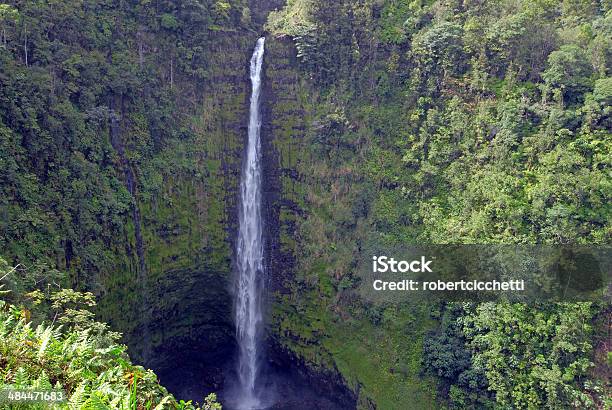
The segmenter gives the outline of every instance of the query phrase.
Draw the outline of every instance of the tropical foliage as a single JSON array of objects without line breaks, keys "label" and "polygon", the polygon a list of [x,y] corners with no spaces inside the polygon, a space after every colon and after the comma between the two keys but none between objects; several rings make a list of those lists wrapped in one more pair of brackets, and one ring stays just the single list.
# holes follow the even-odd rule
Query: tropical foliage
[{"label": "tropical foliage", "polygon": [[[610,407],[609,364],[609,305],[592,303],[521,304],[419,304],[403,306],[369,304],[360,299],[357,260],[379,244],[466,243],[610,244],[612,213],[610,166],[612,85],[612,11],[608,0],[290,0],[269,15],[266,29],[282,40],[271,41],[267,77],[285,86],[268,105],[285,113],[265,125],[281,128],[288,143],[277,146],[282,162],[282,250],[291,269],[274,306],[270,338],[316,370],[338,372],[357,393],[360,408],[396,408],[407,399],[426,408],[585,408]],[[111,302],[123,299],[131,312],[144,295],[143,270],[157,271],[151,286],[185,283],[189,293],[199,277],[190,271],[212,273],[221,290],[231,261],[228,235],[241,151],[231,135],[233,126],[244,121],[246,54],[236,38],[252,46],[264,2],[240,0],[14,1],[0,5],[0,251],[11,263],[0,265],[11,291],[0,306],[0,382],[6,385],[63,386],[76,407],[192,408],[171,398],[150,372],[130,362],[115,333],[93,318],[94,295],[116,298],[97,312],[135,322]],[[167,312],[194,307],[182,291],[153,301]],[[220,290],[205,295],[212,301],[210,322],[222,322]],[[298,66],[292,56],[273,54],[290,42],[295,47]]]},{"label": "tropical foliage", "polygon": [[[213,393],[202,401],[203,407],[196,406],[190,402],[179,402],[158,384],[157,376],[153,372],[131,362],[126,352],[126,346],[117,343],[120,334],[110,331],[106,324],[95,321],[91,308],[96,305],[92,293],[82,293],[69,289],[50,292],[34,291],[26,295],[29,306],[18,306],[0,299],[0,389],[26,390],[31,389],[38,391],[57,389],[67,395],[58,408],[75,409],[153,409],[158,410],[171,408],[187,410],[191,409],[220,410],[221,406],[216,401],[216,397]],[[49,408],[46,404],[11,404],[12,408]],[[5,262],[0,258],[0,279],[12,273],[14,269],[7,269]],[[0,289],[4,298],[9,298],[11,292]]]},{"label": "tropical foliage", "polygon": [[[439,397],[451,407],[550,408],[603,406],[610,389],[605,386],[606,373],[595,369],[608,366],[599,351],[609,351],[609,343],[594,329],[597,316],[609,316],[608,306],[586,304],[437,306],[428,313],[419,308],[374,306],[359,300],[360,277],[354,263],[380,244],[418,243],[475,243],[610,244],[612,229],[610,161],[612,144],[609,89],[612,10],[606,1],[490,1],[295,1],[271,17],[268,27],[279,37],[294,37],[300,27],[311,27],[308,54],[300,53],[302,71],[314,80],[320,97],[313,105],[314,118],[307,134],[314,154],[301,173],[314,179],[306,199],[307,216],[301,221],[299,234],[305,246],[299,250],[298,283],[290,285],[295,291],[287,304],[296,304],[292,321],[278,316],[289,346],[311,361],[332,360],[341,368],[351,362],[345,377],[360,386],[361,399],[392,407],[410,384],[412,398],[433,388],[421,386],[427,375],[436,375]],[[369,369],[358,347],[374,340],[387,348],[392,364],[373,358]],[[340,350],[332,342],[312,347],[311,331],[330,339],[360,337],[360,342]],[[417,367],[420,362],[427,372],[406,371],[402,377],[393,369]],[[374,370],[385,385],[378,384],[366,373]],[[375,325],[376,332],[365,332],[364,319]],[[422,344],[416,334],[415,323],[424,331]],[[411,330],[398,328],[398,323],[407,323]],[[302,38],[295,38],[296,47],[300,50]]]}]

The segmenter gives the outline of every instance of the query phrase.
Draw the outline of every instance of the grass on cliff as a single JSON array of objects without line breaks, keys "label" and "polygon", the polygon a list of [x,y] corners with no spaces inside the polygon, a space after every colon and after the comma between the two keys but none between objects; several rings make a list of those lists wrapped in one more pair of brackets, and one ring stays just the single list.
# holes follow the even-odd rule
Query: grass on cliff
[{"label": "grass on cliff", "polygon": [[[282,343],[310,365],[323,371],[337,368],[349,388],[358,392],[358,408],[369,408],[372,403],[383,409],[402,409],[410,399],[414,409],[425,409],[436,408],[436,379],[422,374],[423,346],[424,336],[434,325],[430,312],[431,306],[420,304],[398,308],[390,307],[380,312],[380,318],[365,319],[366,312],[351,312],[364,320],[358,320],[350,316],[338,305],[328,305],[321,296],[304,290],[300,295],[300,301],[287,299],[277,304],[275,314]],[[319,303],[314,305],[311,299],[316,297]],[[333,309],[340,317],[329,313]]]},{"label": "grass on cliff", "polygon": [[[394,323],[388,323],[382,326],[375,326],[367,321],[352,323],[338,322],[328,328],[331,335],[323,340],[323,344],[332,354],[339,369],[351,385],[362,389],[361,398],[367,397],[373,400],[380,409],[403,409],[408,400],[412,401],[414,409],[436,409],[436,384],[432,378],[422,378],[420,374],[423,352],[423,335],[431,326],[426,309],[415,309],[413,313],[401,312],[394,313]],[[362,407],[367,408],[367,403],[359,403]]]}]

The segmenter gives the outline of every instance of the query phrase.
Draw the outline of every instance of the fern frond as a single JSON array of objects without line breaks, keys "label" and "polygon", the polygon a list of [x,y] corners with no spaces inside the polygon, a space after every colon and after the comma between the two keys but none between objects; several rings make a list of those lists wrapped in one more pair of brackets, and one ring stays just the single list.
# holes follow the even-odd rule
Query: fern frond
[{"label": "fern frond", "polygon": [[[40,360],[44,356],[45,352],[46,349],[52,337],[52,327],[46,327],[42,332],[42,334],[40,334],[40,346],[37,354],[37,358]],[[38,334],[39,329],[43,326],[39,326],[36,333]]]},{"label": "fern frond", "polygon": [[69,410],[80,410],[85,402],[86,400],[86,388],[87,382],[81,382],[77,387],[71,397],[68,403]]},{"label": "fern frond", "polygon": [[113,410],[112,408],[103,402],[102,398],[98,392],[94,392],[90,397],[83,405],[80,410]]},{"label": "fern frond", "polygon": [[27,387],[28,385],[28,376],[27,372],[23,367],[19,367],[15,373],[14,378],[13,376],[14,385],[17,387]]},{"label": "fern frond", "polygon": [[47,390],[52,388],[52,386],[49,378],[45,370],[42,370],[42,371],[38,378],[34,381],[33,386],[35,388],[43,390]]}]

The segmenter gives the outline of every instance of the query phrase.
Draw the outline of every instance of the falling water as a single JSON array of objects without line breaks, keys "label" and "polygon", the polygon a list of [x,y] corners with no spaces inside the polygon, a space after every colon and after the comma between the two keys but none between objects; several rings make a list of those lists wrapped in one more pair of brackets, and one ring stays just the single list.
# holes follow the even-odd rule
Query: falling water
[{"label": "falling water", "polygon": [[240,387],[240,407],[246,409],[259,408],[259,402],[256,386],[261,356],[259,340],[262,317],[261,295],[264,270],[262,233],[261,190],[262,183],[260,130],[261,126],[259,107],[261,76],[265,38],[259,38],[250,62],[250,76],[252,84],[252,93],[250,103],[250,113],[248,129],[248,143],[242,172],[237,255],[238,278],[237,282],[235,306],[236,335],[239,348],[238,367],[238,375]]}]

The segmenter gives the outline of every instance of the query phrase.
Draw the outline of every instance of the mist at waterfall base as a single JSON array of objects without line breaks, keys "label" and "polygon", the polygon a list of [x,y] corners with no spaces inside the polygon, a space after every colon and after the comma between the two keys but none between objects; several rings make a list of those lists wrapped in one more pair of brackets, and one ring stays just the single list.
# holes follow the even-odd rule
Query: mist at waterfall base
[{"label": "mist at waterfall base", "polygon": [[266,272],[264,261],[264,242],[262,212],[262,180],[261,125],[260,102],[265,41],[263,37],[258,39],[250,62],[250,78],[252,86],[249,115],[248,136],[244,157],[240,184],[239,225],[236,246],[236,277],[234,289],[234,310],[236,355],[221,354],[213,360],[184,352],[176,352],[176,365],[170,369],[161,369],[157,371],[161,381],[177,398],[202,403],[205,396],[212,392],[217,393],[225,410],[255,410],[272,409],[303,410],[316,408],[333,410],[347,408],[339,403],[346,392],[339,392],[337,397],[331,386],[325,380],[314,380],[285,358],[269,357],[264,335],[263,311],[264,307]]},{"label": "mist at waterfall base", "polygon": [[[329,385],[325,386],[326,380],[315,381],[311,378],[305,377],[296,366],[288,363],[264,363],[262,367],[258,384],[259,407],[251,410],[310,410],[314,409],[335,410],[343,410],[355,408],[354,404],[344,391],[333,392],[334,387]],[[205,362],[196,359],[189,361],[177,362],[175,367],[168,372],[159,374],[161,382],[177,399],[202,403],[204,398],[210,393],[216,393],[224,410],[245,410],[244,403],[240,401],[239,391],[237,387],[236,360],[229,357],[217,363]]]}]

